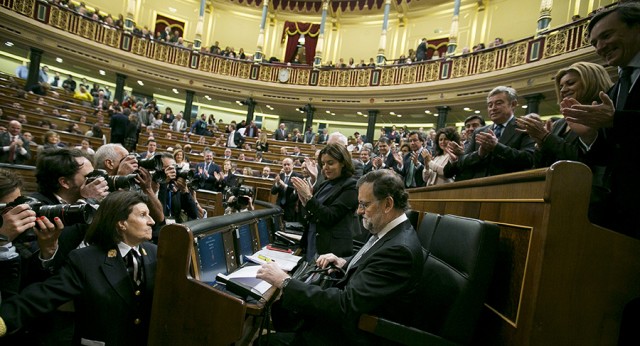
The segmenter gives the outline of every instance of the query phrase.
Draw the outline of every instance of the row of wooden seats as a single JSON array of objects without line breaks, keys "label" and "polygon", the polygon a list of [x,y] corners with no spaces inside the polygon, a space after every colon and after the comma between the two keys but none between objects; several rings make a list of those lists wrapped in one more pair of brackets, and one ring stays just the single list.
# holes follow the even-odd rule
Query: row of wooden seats
[{"label": "row of wooden seats", "polygon": [[[56,89],[57,97],[50,91],[44,98],[47,102],[59,108],[67,108],[72,110],[76,112],[85,112],[92,115],[94,109],[92,107],[84,105],[81,100],[73,98],[73,94],[68,93],[62,88]],[[15,95],[17,92],[9,87],[9,81],[0,77],[0,86],[6,94],[10,90],[9,95]],[[29,95],[37,99],[41,95]],[[20,80],[19,78],[16,78],[16,82]]]}]

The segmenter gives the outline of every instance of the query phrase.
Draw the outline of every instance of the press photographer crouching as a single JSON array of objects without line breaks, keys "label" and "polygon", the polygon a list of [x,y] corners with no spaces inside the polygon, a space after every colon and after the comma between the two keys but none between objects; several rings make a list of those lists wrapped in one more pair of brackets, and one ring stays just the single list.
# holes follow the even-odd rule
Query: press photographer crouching
[{"label": "press photographer crouching", "polygon": [[140,160],[147,168],[140,165],[138,159],[135,154],[131,154],[120,144],[110,143],[101,146],[96,152],[94,156],[94,163],[96,170],[92,175],[104,177],[106,172],[108,185],[110,191],[131,189],[139,191],[143,193],[149,197],[149,204],[150,214],[155,223],[153,230],[153,239],[156,243],[160,228],[165,225],[165,218],[163,210],[163,205],[158,198],[159,183],[154,181],[154,176],[149,172],[154,172],[158,180],[162,180],[165,178],[162,160],[154,157]]},{"label": "press photographer crouching", "polygon": [[165,152],[154,155],[162,161],[164,178],[159,184],[158,198],[163,205],[164,215],[167,220],[167,225],[174,222],[181,223],[203,217],[199,213],[195,196],[195,183],[190,179],[193,178],[191,171],[184,171],[178,172],[176,168],[176,164],[175,160],[171,154]]},{"label": "press photographer crouching", "polygon": [[224,199],[226,202],[222,203],[225,208],[225,215],[238,212],[251,211],[255,209],[253,204],[254,188],[250,186],[242,185],[238,186],[229,186],[225,188]]}]

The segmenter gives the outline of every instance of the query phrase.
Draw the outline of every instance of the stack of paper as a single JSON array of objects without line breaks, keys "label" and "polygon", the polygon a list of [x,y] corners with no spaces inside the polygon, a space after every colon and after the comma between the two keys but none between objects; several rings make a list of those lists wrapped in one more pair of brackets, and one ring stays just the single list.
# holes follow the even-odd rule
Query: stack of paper
[{"label": "stack of paper", "polygon": [[286,271],[290,271],[294,269],[302,258],[301,256],[297,256],[292,254],[279,251],[270,250],[265,247],[261,250],[257,252],[250,256],[246,256],[247,259],[255,263],[262,264],[269,262],[274,262],[282,269]]}]

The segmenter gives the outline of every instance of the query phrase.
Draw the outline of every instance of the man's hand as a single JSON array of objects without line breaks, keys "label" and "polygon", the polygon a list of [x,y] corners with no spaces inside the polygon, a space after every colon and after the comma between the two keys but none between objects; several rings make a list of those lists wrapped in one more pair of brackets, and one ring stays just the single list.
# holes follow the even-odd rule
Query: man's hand
[{"label": "man's hand", "polygon": [[373,157],[372,164],[375,169],[378,169],[383,166],[381,165],[383,164],[382,159],[380,156],[378,156],[374,158]]},{"label": "man's hand", "polygon": [[183,178],[180,177],[176,179],[175,182],[176,187],[179,192],[187,193],[188,192],[188,188],[186,182],[187,181]]},{"label": "man's hand", "polygon": [[475,139],[479,146],[478,153],[481,157],[485,157],[492,152],[495,148],[498,142],[498,138],[497,138],[492,130],[488,128],[487,132],[481,132],[476,134]]},{"label": "man's hand", "polygon": [[26,230],[35,226],[36,222],[36,213],[26,204],[20,204],[2,214],[3,223],[0,229],[0,233],[6,236],[11,240],[14,239]]},{"label": "man's hand", "polygon": [[523,117],[517,118],[516,121],[517,126],[516,131],[521,132],[527,133],[532,139],[534,139],[539,146],[542,145],[543,139],[547,136],[550,131],[545,123],[538,114],[532,113]]},{"label": "man's hand", "polygon": [[132,155],[128,155],[122,159],[118,167],[117,174],[118,175],[126,175],[134,173],[139,167],[136,158]]},{"label": "man's hand", "polygon": [[333,264],[337,267],[339,268],[343,268],[346,263],[346,260],[342,258],[338,257],[332,253],[327,253],[329,254],[324,254],[319,256],[316,261],[316,265],[321,268],[325,268],[331,264]]},{"label": "man's hand", "polygon": [[91,198],[100,201],[104,198],[109,194],[109,190],[107,181],[103,177],[99,177],[88,184],[85,182],[81,187],[81,196],[86,199]]},{"label": "man's hand", "polygon": [[44,216],[42,216],[36,220],[37,226],[35,230],[40,251],[40,257],[43,259],[50,259],[55,254],[58,247],[58,239],[64,227],[64,226],[60,218],[56,217],[54,219],[54,223]]},{"label": "man's hand", "polygon": [[598,104],[596,101],[591,105],[583,105],[574,99],[572,98],[566,98],[561,101],[561,112],[569,124],[577,124],[584,125],[592,129],[597,130],[601,128],[608,128],[613,127],[613,117],[615,110],[613,102],[605,92],[601,91],[599,95],[601,99],[602,103]]},{"label": "man's hand", "polygon": [[283,270],[274,262],[270,262],[262,265],[260,269],[258,269],[256,277],[265,281],[278,288],[282,288],[283,280],[290,276]]},{"label": "man's hand", "polygon": [[166,178],[165,182],[168,183],[176,179],[177,173],[175,167],[172,165],[165,167],[164,169],[164,173],[165,171]]}]

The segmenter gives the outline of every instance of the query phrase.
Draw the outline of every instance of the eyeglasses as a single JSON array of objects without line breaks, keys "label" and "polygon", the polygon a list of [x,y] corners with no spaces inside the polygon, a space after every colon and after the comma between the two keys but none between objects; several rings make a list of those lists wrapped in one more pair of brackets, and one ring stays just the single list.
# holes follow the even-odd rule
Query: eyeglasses
[{"label": "eyeglasses", "polygon": [[360,209],[367,210],[369,206],[378,201],[380,200],[374,200],[376,201],[366,202],[359,202],[358,205],[358,209]]}]

